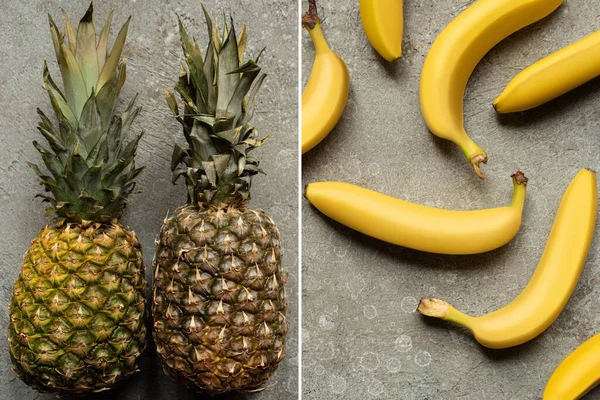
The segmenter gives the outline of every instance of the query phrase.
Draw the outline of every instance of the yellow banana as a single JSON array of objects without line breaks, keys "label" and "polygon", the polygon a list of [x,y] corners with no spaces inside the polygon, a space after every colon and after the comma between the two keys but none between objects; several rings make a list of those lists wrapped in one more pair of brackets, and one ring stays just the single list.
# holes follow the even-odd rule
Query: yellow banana
[{"label": "yellow banana", "polygon": [[460,312],[445,302],[435,299],[422,299],[417,310],[422,314],[455,322],[471,330],[478,342],[484,346],[495,349],[516,346],[532,339],[540,334],[552,324],[566,304],[576,285],[583,267],[591,242],[595,226],[598,203],[598,192],[595,172],[584,169],[577,174],[568,187],[561,201],[543,254],[536,270],[530,281],[521,294],[505,307],[481,317],[473,317]]},{"label": "yellow banana", "polygon": [[367,37],[374,49],[385,59],[391,62],[401,57],[402,53],[403,21],[403,0],[360,0],[360,11],[363,27]]},{"label": "yellow banana", "polygon": [[547,383],[543,396],[543,400],[572,400],[579,399],[600,383],[600,334],[589,339],[580,346],[559,364]]},{"label": "yellow banana", "polygon": [[562,95],[600,75],[600,30],[564,48],[553,54],[538,61],[518,74],[507,86],[493,104],[497,112],[506,113],[524,111],[536,107]]},{"label": "yellow banana", "polygon": [[309,80],[302,96],[302,153],[304,154],[323,140],[336,125],[343,113],[346,105],[349,91],[349,73],[346,65],[342,59],[330,49],[322,31],[314,0],[309,0],[309,11],[303,19],[303,26],[307,28],[316,50],[316,55]]},{"label": "yellow banana", "polygon": [[527,179],[521,171],[513,174],[514,192],[511,206],[483,210],[465,211],[446,210],[414,204],[346,183],[336,182],[320,182],[307,185],[305,196],[319,211],[331,218],[349,227],[365,234],[397,245],[428,252],[444,254],[472,254],[490,251],[507,243],[515,236],[519,229],[524,205]]},{"label": "yellow banana", "polygon": [[487,162],[487,153],[469,138],[464,128],[463,113],[463,98],[466,85],[474,69],[486,53],[502,40],[516,31],[548,15],[561,4],[564,0],[478,0],[461,13],[442,31],[434,42],[426,58],[421,75],[420,97],[422,112],[426,123],[432,133],[442,138],[452,141],[460,147],[478,176],[484,178],[479,165]]}]

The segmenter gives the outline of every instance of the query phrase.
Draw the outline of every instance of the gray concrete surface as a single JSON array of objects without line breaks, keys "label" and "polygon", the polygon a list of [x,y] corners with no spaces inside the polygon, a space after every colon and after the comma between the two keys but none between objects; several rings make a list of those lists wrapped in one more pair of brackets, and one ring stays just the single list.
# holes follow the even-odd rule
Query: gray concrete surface
[{"label": "gray concrete surface", "polygon": [[[600,80],[596,80],[550,104],[515,116],[497,118],[490,104],[515,74],[540,58],[600,28],[596,0],[567,1],[555,14],[500,43],[480,64],[469,83],[465,101],[466,128],[475,140],[489,151],[489,164],[483,168],[489,179],[480,182],[466,164],[462,152],[451,143],[433,138],[421,118],[418,93],[420,72],[430,44],[450,20],[472,2],[464,0],[426,1],[405,1],[404,57],[390,66],[372,50],[362,31],[357,2],[342,0],[320,0],[320,9],[329,43],[349,65],[352,86],[348,107],[342,121],[323,143],[303,157],[304,183],[337,179],[367,187],[396,197],[432,206],[455,209],[485,208],[509,204],[512,190],[509,174],[520,168],[531,178],[521,233],[506,247],[483,255],[459,257],[426,254],[383,243],[356,233],[326,218],[304,201],[303,210],[303,389],[305,399],[507,400],[540,399],[547,379],[562,359],[587,338],[600,331],[600,242],[595,239],[577,289],[560,317],[543,335],[522,346],[504,351],[489,351],[478,345],[470,334],[448,323],[427,321],[415,312],[419,297],[432,296],[446,299],[462,310],[479,316],[505,305],[519,293],[532,275],[542,252],[560,197],[571,179],[582,167],[600,168]],[[308,78],[314,54],[309,37],[304,32],[302,42],[304,84]],[[600,399],[600,390],[595,390],[584,399]]]},{"label": "gray concrete surface", "polygon": [[[45,222],[42,203],[31,201],[39,189],[35,176],[25,164],[26,160],[40,160],[30,141],[40,138],[36,128],[38,120],[35,110],[38,106],[50,113],[50,103],[42,86],[42,57],[49,59],[55,78],[59,79],[47,23],[47,12],[60,21],[60,8],[64,7],[75,22],[82,16],[89,1],[38,0],[29,2],[0,0],[0,121],[2,144],[0,148],[0,264],[1,277],[0,306],[0,400],[52,399],[53,395],[40,395],[18,380],[11,370],[7,346],[8,304],[14,281],[19,272],[21,260],[31,241]],[[282,234],[285,267],[289,275],[288,285],[290,330],[287,343],[287,357],[271,381],[272,388],[256,395],[236,394],[220,397],[224,399],[295,399],[298,391],[297,320],[298,301],[297,241],[297,7],[284,0],[266,0],[254,2],[222,0],[217,3],[205,2],[213,15],[221,15],[221,11],[232,12],[236,22],[248,21],[249,34],[248,50],[254,54],[264,46],[268,48],[262,59],[263,70],[269,75],[259,96],[255,124],[264,135],[272,134],[272,140],[255,154],[261,157],[266,176],[258,176],[254,181],[252,206],[268,211],[277,222]],[[146,130],[146,135],[140,143],[138,164],[148,166],[138,183],[144,194],[134,196],[122,222],[134,228],[144,247],[144,258],[149,267],[154,251],[153,241],[167,212],[185,202],[183,185],[171,186],[169,166],[173,143],[184,141],[179,126],[172,118],[164,100],[163,90],[175,85],[182,56],[179,44],[175,12],[182,16],[189,31],[205,43],[206,31],[199,1],[165,0],[96,1],[95,20],[104,22],[111,5],[116,9],[113,30],[130,14],[134,16],[124,54],[128,59],[128,80],[121,95],[123,105],[138,91],[138,104],[144,108],[135,124],[135,131]],[[163,373],[151,342],[140,363],[140,372],[113,392],[89,397],[95,399],[190,399],[203,397],[170,381]],[[147,276],[150,283],[151,270],[148,266]]]}]

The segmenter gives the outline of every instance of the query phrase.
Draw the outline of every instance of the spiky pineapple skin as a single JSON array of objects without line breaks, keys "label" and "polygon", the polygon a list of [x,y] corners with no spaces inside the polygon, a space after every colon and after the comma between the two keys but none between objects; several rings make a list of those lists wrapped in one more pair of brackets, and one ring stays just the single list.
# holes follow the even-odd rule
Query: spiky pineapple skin
[{"label": "spiky pineapple skin", "polygon": [[136,371],[137,358],[145,348],[146,328],[144,324],[146,283],[140,243],[134,234],[115,221],[110,224],[67,224],[60,226],[49,226],[41,230],[24,257],[22,269],[15,283],[13,296],[10,303],[9,346],[13,369],[20,378],[38,391],[65,394],[81,394],[104,390]]},{"label": "spiky pineapple skin", "polygon": [[201,208],[189,205],[177,209],[174,214],[166,219],[161,231],[154,263],[153,335],[167,375],[193,388],[218,393],[233,390],[250,390],[260,388],[273,374],[284,357],[285,337],[287,333],[285,279],[282,267],[279,231],[271,218],[265,212],[226,206]]}]

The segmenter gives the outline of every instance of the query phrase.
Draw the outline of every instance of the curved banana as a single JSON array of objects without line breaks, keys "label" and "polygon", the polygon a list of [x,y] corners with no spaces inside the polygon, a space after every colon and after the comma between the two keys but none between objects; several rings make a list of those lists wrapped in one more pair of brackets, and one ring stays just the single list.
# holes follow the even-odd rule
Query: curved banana
[{"label": "curved banana", "polygon": [[579,399],[600,383],[600,334],[597,334],[585,342],[562,361],[553,373],[546,385],[543,395],[543,400],[570,400]]},{"label": "curved banana", "polygon": [[527,178],[518,170],[513,176],[514,190],[511,206],[483,210],[465,211],[446,210],[414,204],[346,183],[336,182],[310,183],[306,188],[305,196],[319,211],[331,218],[353,229],[381,240],[413,249],[440,254],[473,254],[485,252],[495,249],[509,242],[519,230],[525,199]]},{"label": "curved banana", "polygon": [[346,105],[349,91],[349,73],[346,65],[342,59],[329,48],[321,28],[316,9],[315,0],[309,0],[309,12],[303,17],[303,26],[308,30],[316,50],[316,55],[310,77],[302,96],[302,153],[304,154],[323,140],[336,125],[343,113]]},{"label": "curved banana", "polygon": [[595,226],[598,203],[598,192],[595,172],[588,170],[582,170],[573,179],[562,198],[545,249],[534,274],[525,289],[510,303],[501,309],[480,317],[473,317],[460,312],[445,302],[435,299],[422,299],[417,310],[422,314],[455,322],[471,330],[479,343],[486,347],[498,349],[516,346],[535,338],[551,325],[565,306],[576,285],[583,267],[591,242]]},{"label": "curved banana", "polygon": [[391,62],[401,57],[402,53],[403,21],[403,0],[360,0],[360,11],[363,27],[367,37],[374,49],[387,61]]},{"label": "curved banana", "polygon": [[560,96],[600,75],[600,30],[560,50],[553,54],[538,61],[518,74],[507,86],[493,104],[498,113],[506,113],[524,111],[536,107]]},{"label": "curved banana", "polygon": [[478,0],[460,14],[442,31],[434,42],[426,58],[421,75],[420,92],[421,109],[426,123],[431,132],[438,137],[452,141],[460,147],[479,178],[484,177],[480,169],[480,163],[487,163],[487,153],[469,138],[464,128],[463,113],[463,99],[466,85],[474,69],[486,53],[502,40],[516,31],[548,15],[561,4],[564,0]]}]

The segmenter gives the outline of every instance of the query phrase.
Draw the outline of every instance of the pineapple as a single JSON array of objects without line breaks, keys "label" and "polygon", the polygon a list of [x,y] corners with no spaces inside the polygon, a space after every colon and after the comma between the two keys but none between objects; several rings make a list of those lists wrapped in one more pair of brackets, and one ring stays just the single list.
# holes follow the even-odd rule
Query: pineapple
[{"label": "pineapple", "polygon": [[221,33],[204,10],[209,33],[208,48],[204,57],[197,42],[189,38],[180,20],[180,37],[186,61],[175,89],[184,105],[181,111],[174,93],[166,90],[167,102],[177,120],[181,123],[187,144],[185,148],[175,146],[172,160],[173,182],[182,176],[187,186],[187,203],[165,219],[160,235],[154,260],[153,335],[166,375],[197,390],[219,393],[234,390],[257,391],[273,374],[284,357],[284,344],[287,331],[285,281],[281,260],[280,235],[274,221],[265,212],[249,209],[251,177],[259,172],[259,161],[247,153],[263,144],[255,128],[248,123],[252,119],[256,95],[264,79],[257,64],[260,54],[253,60],[243,61],[247,37],[245,24],[238,40],[232,19]]},{"label": "pineapple", "polygon": [[120,57],[123,48],[129,21],[122,28],[111,51],[106,51],[112,12],[97,39],[92,19],[93,9],[91,5],[75,31],[65,14],[66,34],[60,32],[50,16],[50,29],[64,85],[64,93],[53,81],[44,62],[44,88],[48,93],[58,121],[58,127],[40,110],[39,130],[48,143],[49,149],[34,141],[48,172],[43,172],[35,164],[29,164],[39,177],[46,192],[38,196],[50,204],[46,214],[54,216],[53,222],[40,231],[25,255],[21,272],[15,282],[14,293],[10,303],[9,350],[15,373],[26,383],[39,391],[67,394],[80,394],[105,390],[120,380],[136,371],[136,360],[145,347],[145,280],[141,246],[134,233],[119,224],[118,220],[135,185],[134,180],[143,169],[135,168],[134,159],[140,135],[127,143],[126,137],[139,110],[132,101],[122,115],[114,115],[113,108],[126,76],[126,63]]}]

